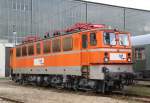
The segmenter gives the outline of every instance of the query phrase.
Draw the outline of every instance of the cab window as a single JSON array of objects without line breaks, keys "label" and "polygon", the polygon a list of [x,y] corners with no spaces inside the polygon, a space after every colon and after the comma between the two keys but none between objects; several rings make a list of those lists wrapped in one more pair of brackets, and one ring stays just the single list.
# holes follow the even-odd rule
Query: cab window
[{"label": "cab window", "polygon": [[116,37],[115,33],[107,32],[105,32],[104,35],[104,44],[109,45],[116,45]]},{"label": "cab window", "polygon": [[96,33],[90,33],[90,45],[95,46],[97,43],[96,37]]},{"label": "cab window", "polygon": [[126,46],[130,45],[129,44],[128,35],[126,34],[119,34],[119,45]]}]

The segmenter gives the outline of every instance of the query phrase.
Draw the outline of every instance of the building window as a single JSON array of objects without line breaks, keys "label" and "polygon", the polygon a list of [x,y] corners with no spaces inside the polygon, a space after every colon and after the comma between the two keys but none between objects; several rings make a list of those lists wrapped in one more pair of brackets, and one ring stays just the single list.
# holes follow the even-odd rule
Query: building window
[{"label": "building window", "polygon": [[96,37],[96,33],[90,33],[90,45],[95,46],[97,43]]},{"label": "building window", "polygon": [[44,41],[43,45],[43,49],[44,51],[42,52],[46,53],[50,53],[50,40],[48,41]]},{"label": "building window", "polygon": [[83,34],[85,35],[82,35],[82,48],[87,48],[87,35]]},{"label": "building window", "polygon": [[36,50],[37,54],[41,54],[41,47],[40,43],[37,43],[36,46]]},{"label": "building window", "polygon": [[21,48],[19,47],[17,48],[16,49],[16,56],[19,57],[21,56]]},{"label": "building window", "polygon": [[61,43],[60,39],[56,39],[52,40],[52,48],[53,52],[60,52],[61,50]]},{"label": "building window", "polygon": [[23,46],[22,49],[22,56],[27,56],[27,50],[26,46]]},{"label": "building window", "polygon": [[29,10],[28,5],[25,5],[25,10],[28,11]]},{"label": "building window", "polygon": [[13,5],[13,9],[17,10],[16,9],[16,3],[13,3],[12,7]]},{"label": "building window", "polygon": [[24,4],[21,4],[21,10],[24,10]]},{"label": "building window", "polygon": [[29,45],[28,48],[28,55],[33,55],[34,53],[34,46],[33,45]]},{"label": "building window", "polygon": [[17,6],[17,10],[20,10],[20,4],[18,2]]},{"label": "building window", "polygon": [[72,42],[72,37],[67,37],[63,38],[63,51],[68,51],[72,50],[73,47]]},{"label": "building window", "polygon": [[135,60],[145,60],[145,48],[135,48]]},{"label": "building window", "polygon": [[12,4],[12,9],[17,10],[25,11],[29,10],[29,4],[26,4],[25,1],[27,0],[11,0],[13,1]]}]

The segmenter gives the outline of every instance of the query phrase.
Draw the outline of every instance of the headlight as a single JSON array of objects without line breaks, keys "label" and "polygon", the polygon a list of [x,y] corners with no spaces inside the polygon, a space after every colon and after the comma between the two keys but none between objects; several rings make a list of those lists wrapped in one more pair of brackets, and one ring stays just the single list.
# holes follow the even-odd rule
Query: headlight
[{"label": "headlight", "polygon": [[131,62],[131,58],[126,59],[129,61],[127,62]]},{"label": "headlight", "polygon": [[109,60],[109,58],[108,57],[104,57],[104,62],[108,62]]}]

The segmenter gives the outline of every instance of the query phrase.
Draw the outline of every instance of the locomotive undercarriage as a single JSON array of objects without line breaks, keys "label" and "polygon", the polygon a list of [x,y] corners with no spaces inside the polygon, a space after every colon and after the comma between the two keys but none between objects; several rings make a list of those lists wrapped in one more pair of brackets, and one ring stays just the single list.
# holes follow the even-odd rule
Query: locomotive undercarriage
[{"label": "locomotive undercarriage", "polygon": [[48,86],[56,88],[64,88],[76,90],[82,90],[87,91],[91,90],[92,91],[106,93],[106,92],[110,92],[118,90],[122,90],[125,85],[128,85],[133,84],[133,78],[134,78],[133,74],[129,73],[111,73],[105,72],[105,79],[103,80],[98,80],[90,79],[83,77],[79,76],[65,75],[47,75],[25,74],[13,74],[11,79],[20,84],[30,83],[31,84],[35,84],[39,86]]}]

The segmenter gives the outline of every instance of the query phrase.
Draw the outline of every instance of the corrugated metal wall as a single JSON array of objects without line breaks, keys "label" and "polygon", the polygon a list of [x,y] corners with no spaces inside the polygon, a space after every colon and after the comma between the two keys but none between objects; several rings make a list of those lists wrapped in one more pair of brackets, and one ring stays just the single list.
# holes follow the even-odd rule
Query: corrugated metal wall
[{"label": "corrugated metal wall", "polygon": [[66,28],[71,25],[77,22],[85,22],[86,15],[85,14],[86,7],[85,2],[74,1],[62,0],[33,0],[33,32],[35,33],[42,34],[48,31],[59,30]]},{"label": "corrugated metal wall", "polygon": [[126,30],[130,31],[134,36],[137,35],[149,34],[148,33],[150,34],[150,18],[149,20],[150,16],[150,12],[146,11],[135,10],[131,9],[125,9],[125,20],[126,18],[125,23],[126,25],[125,26]]},{"label": "corrugated metal wall", "polygon": [[150,12],[148,11],[138,10],[132,9],[106,5],[94,3],[80,1],[68,0],[0,0],[0,38],[3,39],[9,39],[10,42],[13,42],[13,31],[17,31],[17,40],[20,41],[23,36],[30,34],[38,34],[43,35],[44,32],[50,31],[64,29],[73,24],[77,22],[83,22],[100,23],[109,25],[113,27],[119,28],[119,29],[128,31],[132,33],[132,35],[142,35],[148,33],[150,33]]},{"label": "corrugated metal wall", "polygon": [[18,40],[19,42],[21,37],[26,35],[30,33],[31,31],[31,0],[0,0],[0,38],[3,39],[7,39],[10,41],[8,42],[13,42],[13,31],[16,31],[17,32]]}]

